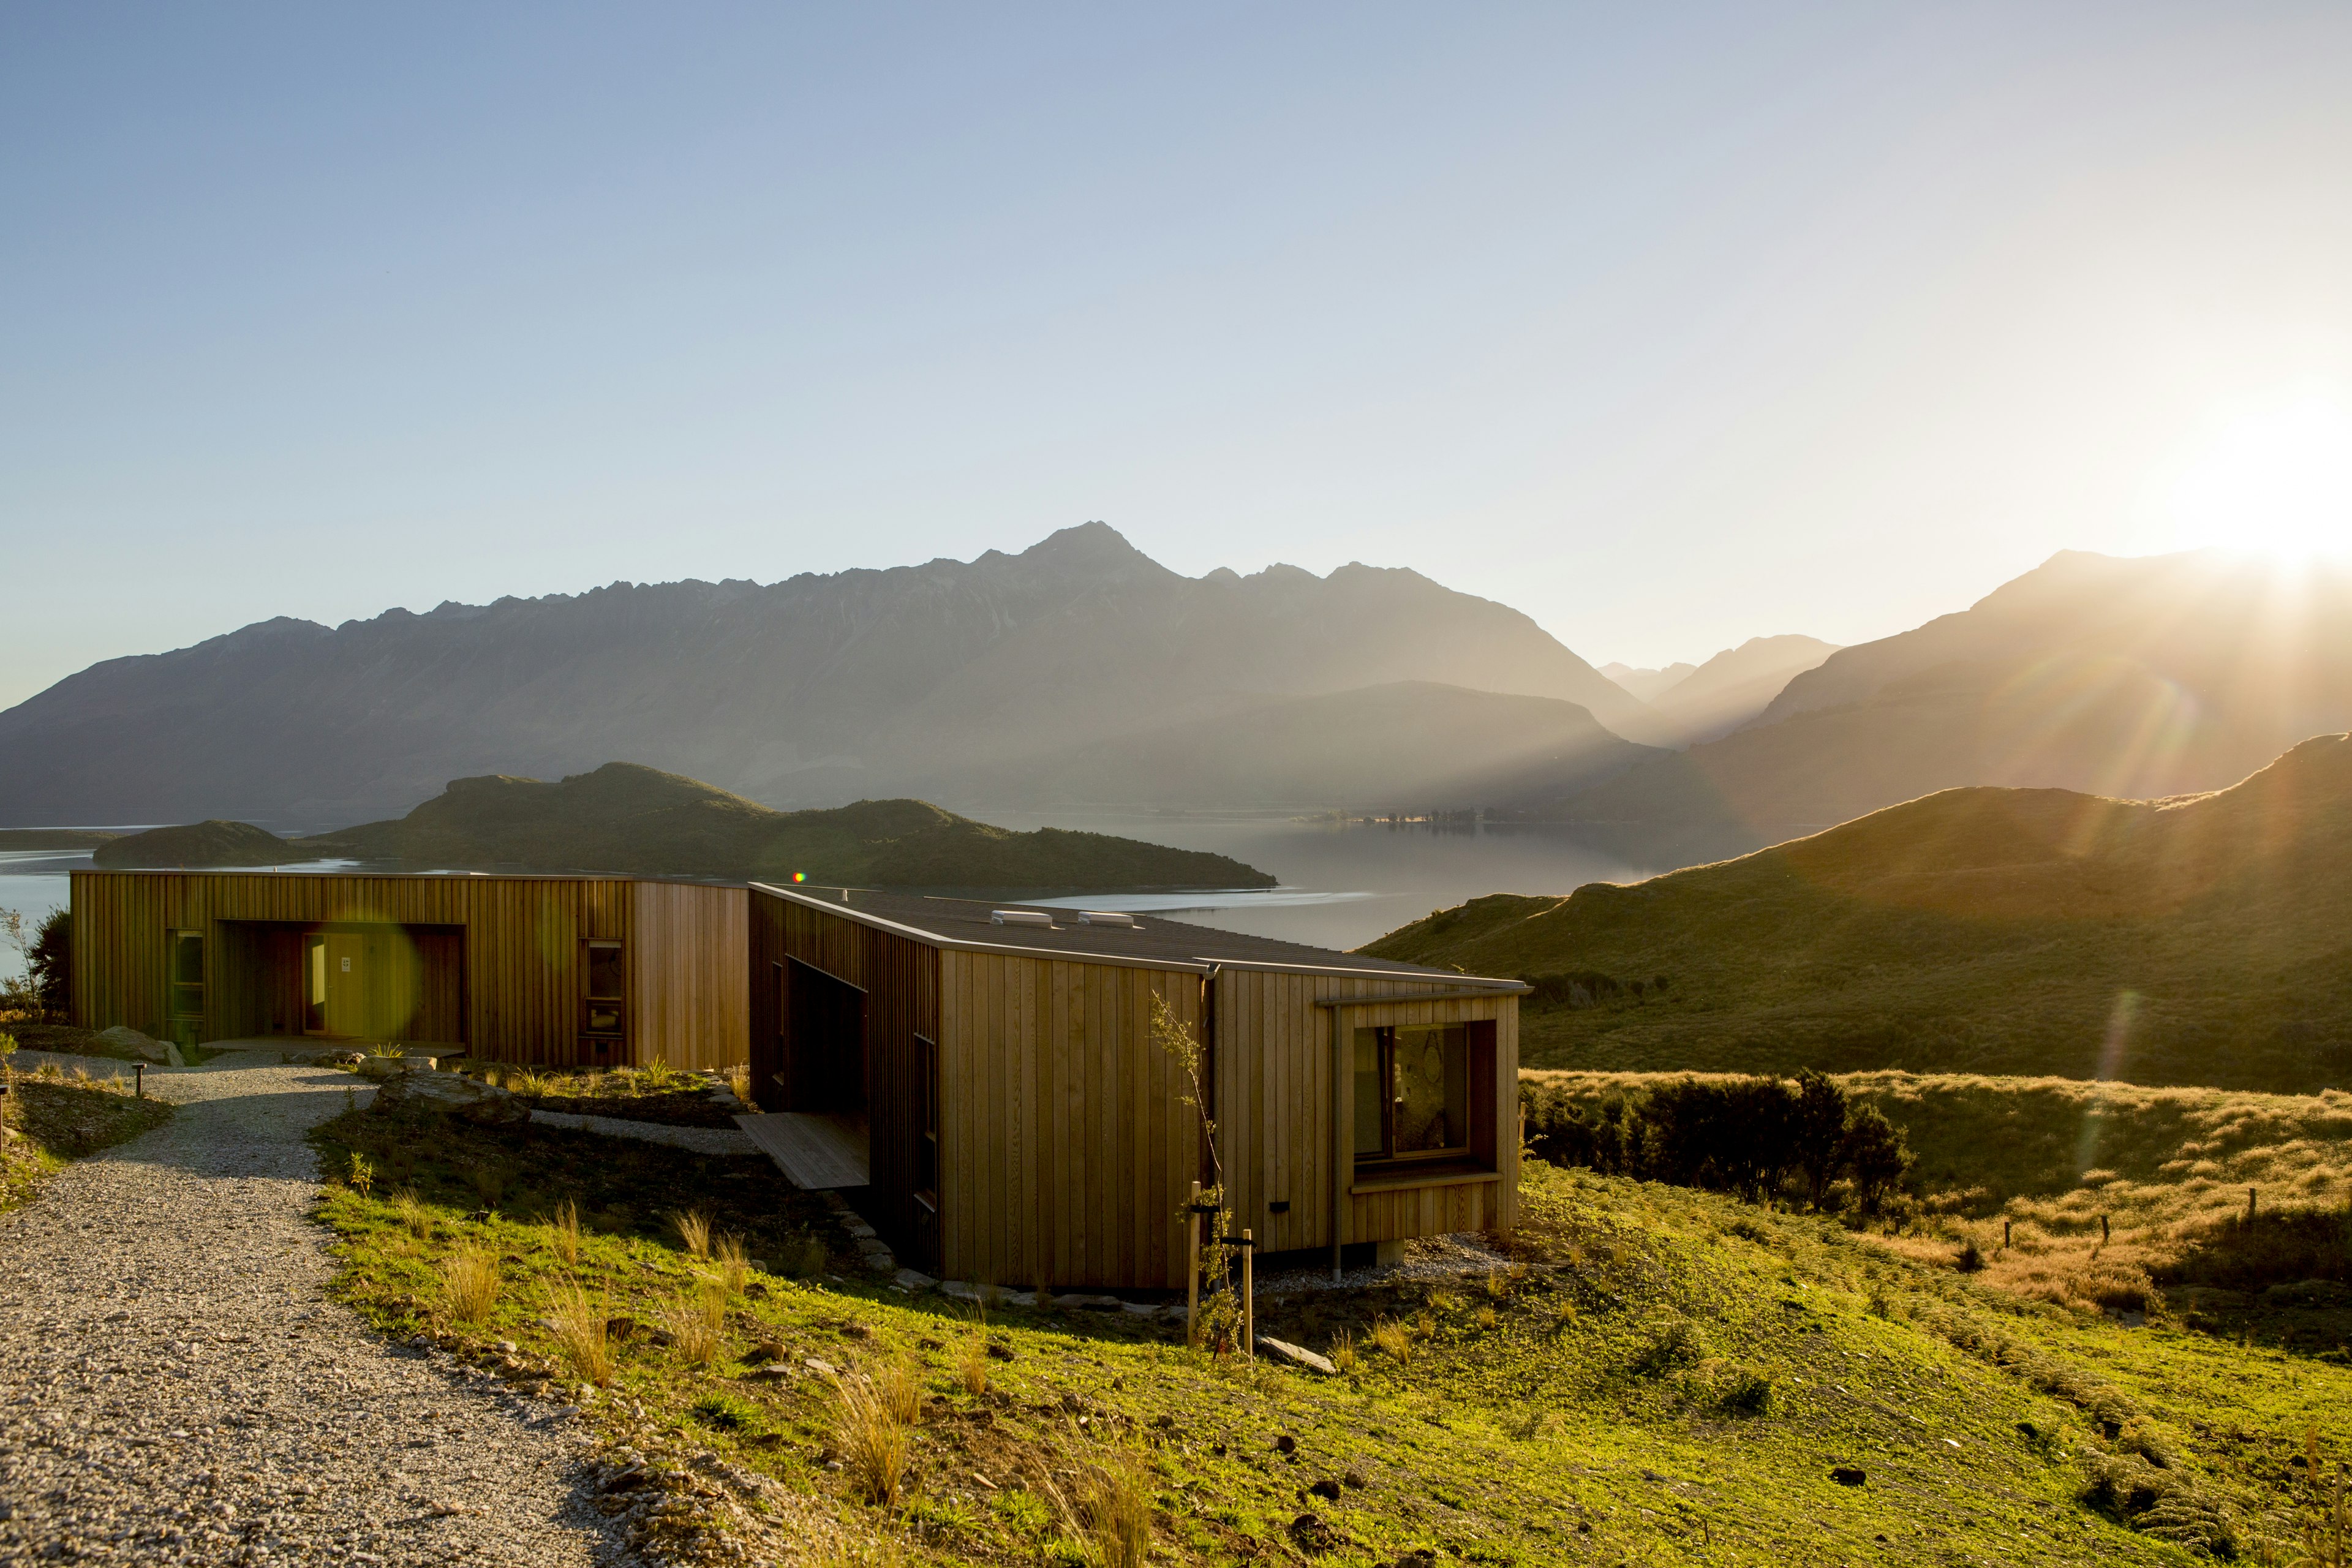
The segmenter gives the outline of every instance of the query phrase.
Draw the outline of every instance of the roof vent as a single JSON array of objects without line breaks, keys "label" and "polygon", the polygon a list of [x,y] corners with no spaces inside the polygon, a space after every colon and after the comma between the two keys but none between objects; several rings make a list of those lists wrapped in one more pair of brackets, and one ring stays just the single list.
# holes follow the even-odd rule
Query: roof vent
[{"label": "roof vent", "polygon": [[1080,911],[1079,921],[1083,925],[1130,929],[1139,929],[1139,923],[1131,913],[1102,911]]},{"label": "roof vent", "polygon": [[1055,929],[1052,914],[1042,910],[1009,910],[999,909],[992,911],[992,924],[1044,929]]}]

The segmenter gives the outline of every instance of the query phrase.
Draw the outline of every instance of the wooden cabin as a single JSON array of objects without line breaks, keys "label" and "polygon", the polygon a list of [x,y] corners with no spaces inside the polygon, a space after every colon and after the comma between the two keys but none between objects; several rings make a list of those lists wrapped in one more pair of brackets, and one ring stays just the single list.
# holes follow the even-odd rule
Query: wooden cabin
[{"label": "wooden cabin", "polygon": [[[1186,1271],[1184,1214],[1194,1181],[1226,1183],[1234,1225],[1252,1230],[1262,1254],[1378,1255],[1407,1238],[1513,1226],[1517,1176],[1517,982],[1474,977],[1160,920],[874,892],[783,889],[752,884],[750,895],[750,1058],[754,1097],[766,1111],[753,1132],[804,1185],[866,1188],[852,1197],[903,1258],[935,1275],[1013,1287],[1181,1289]],[[1197,1044],[1202,1098],[1214,1110],[1214,1157],[1195,1106],[1183,1051],[1153,1037],[1153,999]]]},{"label": "wooden cabin", "polygon": [[663,1058],[677,1068],[722,1067],[744,1060],[746,891],[743,888],[626,877],[180,870],[76,870],[71,877],[72,1021],[91,1029],[121,1024],[180,1042],[268,1037],[395,1042],[439,1047],[497,1061],[547,1066],[625,1066]]}]

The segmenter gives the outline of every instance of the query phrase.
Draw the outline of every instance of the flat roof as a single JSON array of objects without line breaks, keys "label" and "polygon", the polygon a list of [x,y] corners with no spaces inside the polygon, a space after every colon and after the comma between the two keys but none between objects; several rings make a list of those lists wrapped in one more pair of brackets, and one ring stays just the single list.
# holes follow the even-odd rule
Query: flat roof
[{"label": "flat roof", "polygon": [[[1134,913],[1132,927],[1080,924],[1078,910],[1003,900],[992,900],[856,889],[815,890],[751,883],[753,889],[825,913],[952,948],[1019,952],[1199,970],[1212,964],[1379,976],[1515,994],[1525,989],[1517,980],[1485,977],[1192,924],[1155,914]],[[1053,917],[1053,927],[996,924],[991,917],[998,910],[1033,911]]]}]

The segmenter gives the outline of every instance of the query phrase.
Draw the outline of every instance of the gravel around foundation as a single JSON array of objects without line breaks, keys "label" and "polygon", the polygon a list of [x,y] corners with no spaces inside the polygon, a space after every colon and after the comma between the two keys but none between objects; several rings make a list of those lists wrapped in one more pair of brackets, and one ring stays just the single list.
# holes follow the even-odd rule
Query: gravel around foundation
[{"label": "gravel around foundation", "polygon": [[494,1378],[373,1337],[323,1293],[333,1262],[307,1213],[319,1187],[309,1130],[342,1109],[353,1079],[337,1071],[231,1057],[197,1070],[147,1072],[147,1090],[184,1107],[169,1124],[59,1173],[36,1202],[0,1217],[0,1562],[92,1560],[145,1563],[617,1564],[635,1562],[595,1507],[589,1432],[563,1408],[519,1397]]}]

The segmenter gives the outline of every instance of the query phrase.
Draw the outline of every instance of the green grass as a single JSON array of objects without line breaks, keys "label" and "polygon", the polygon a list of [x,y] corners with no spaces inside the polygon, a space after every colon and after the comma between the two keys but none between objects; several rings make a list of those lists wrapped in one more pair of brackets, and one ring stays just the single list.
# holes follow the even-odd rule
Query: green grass
[{"label": "green grass", "polygon": [[70,1161],[89,1156],[132,1138],[169,1119],[173,1108],[161,1100],[134,1098],[127,1083],[115,1088],[117,1080],[78,1076],[49,1065],[35,1074],[17,1070],[9,1075],[7,1094],[0,1097],[0,1123],[20,1134],[15,1139],[0,1138],[0,1211],[18,1206],[36,1196],[47,1178]]},{"label": "green grass", "polygon": [[[1528,1175],[1518,1268],[1505,1277],[1261,1303],[1265,1331],[1319,1347],[1385,1321],[1411,1326],[1408,1360],[1364,1345],[1355,1375],[1334,1379],[1190,1352],[1174,1329],[1119,1315],[1013,1313],[977,1326],[969,1309],[854,1279],[789,1280],[761,1273],[727,1306],[719,1359],[698,1368],[642,1330],[617,1344],[614,1379],[583,1405],[606,1438],[651,1462],[683,1504],[664,1530],[691,1532],[727,1510],[693,1496],[726,1466],[767,1481],[730,1485],[768,1552],[896,1546],[911,1562],[1084,1563],[1082,1481],[1140,1456],[1160,1562],[1295,1560],[1364,1568],[1419,1549],[1473,1563],[2184,1563],[2191,1552],[2149,1529],[2244,1545],[2285,1529],[2290,1454],[2313,1422],[2336,1456],[2352,1369],[2307,1356],[2244,1347],[2161,1321],[2141,1330],[2005,1296],[1821,1220],[1750,1209],[1714,1195],[1537,1166]],[[336,1290],[387,1333],[425,1333],[529,1384],[554,1365],[542,1285],[570,1279],[541,1226],[515,1219],[586,1174],[613,1146],[586,1134],[447,1129],[352,1112],[320,1133],[331,1170],[352,1147],[371,1147],[441,1209],[423,1239],[386,1199],[331,1187],[320,1211],[343,1256]],[[713,1192],[715,1163],[648,1145],[628,1155],[627,1188],[649,1223],[588,1234],[576,1278],[618,1318],[650,1326],[698,1271],[650,1216]],[[835,1384],[810,1358],[855,1376],[911,1366],[924,1402],[897,1504],[859,1501],[835,1458]],[[495,1247],[505,1284],[488,1320],[460,1330],[438,1305],[438,1259],[464,1245]],[[2095,1466],[2140,1477],[2159,1454],[2172,1496],[2126,1519],[2088,1500]],[[714,1205],[719,1225],[799,1224],[788,1195],[763,1191]],[[529,1201],[480,1215],[462,1168],[499,1161]],[[987,1392],[969,1394],[961,1373],[976,1331],[993,1345]],[[1860,1467],[1866,1485],[1838,1485],[1838,1467]]]},{"label": "green grass", "polygon": [[1959,789],[1895,806],[1806,839],[1629,887],[1592,884],[1564,897],[1487,896],[1400,929],[1363,950],[1378,956],[1496,974],[1559,977],[1521,1016],[1521,1061],[1530,1067],[1636,1071],[1905,1070],[2066,1076],[2294,1092],[2352,1085],[2352,739],[2311,741],[2232,790],[2183,803],[2126,803],[2052,790]]}]

